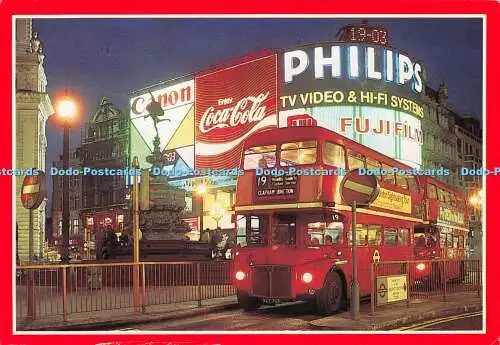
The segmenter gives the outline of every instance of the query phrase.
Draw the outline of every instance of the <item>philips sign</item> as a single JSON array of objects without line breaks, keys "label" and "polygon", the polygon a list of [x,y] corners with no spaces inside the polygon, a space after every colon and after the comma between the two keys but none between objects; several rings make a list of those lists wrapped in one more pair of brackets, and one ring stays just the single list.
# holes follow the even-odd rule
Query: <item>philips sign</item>
[{"label": "philips sign", "polygon": [[282,60],[284,81],[285,85],[298,81],[299,76],[309,75],[309,79],[320,80],[331,79],[358,80],[369,80],[393,83],[399,86],[408,86],[417,94],[422,93],[425,83],[423,76],[423,66],[417,61],[397,50],[384,47],[346,44],[323,44],[319,46],[310,46],[300,49],[284,52]]}]

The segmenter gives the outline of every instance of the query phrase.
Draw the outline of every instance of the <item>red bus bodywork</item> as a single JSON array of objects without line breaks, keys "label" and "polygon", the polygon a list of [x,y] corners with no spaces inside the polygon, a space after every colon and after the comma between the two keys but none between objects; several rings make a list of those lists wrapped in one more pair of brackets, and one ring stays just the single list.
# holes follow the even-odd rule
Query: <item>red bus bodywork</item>
[{"label": "red bus bodywork", "polygon": [[[368,164],[407,170],[411,168],[360,144],[322,127],[287,127],[260,132],[248,138],[244,144],[241,168],[245,170],[244,176],[238,176],[235,206],[238,245],[234,258],[233,284],[237,287],[239,300],[245,309],[253,309],[263,303],[274,303],[293,300],[314,300],[323,312],[332,313],[339,309],[349,297],[352,267],[350,237],[351,221],[351,208],[342,202],[339,193],[339,186],[344,174],[299,175],[275,177],[269,186],[271,176],[267,175],[265,180],[255,174],[257,169],[251,163],[260,159],[258,164],[276,173],[287,171],[292,167],[304,171],[311,169],[336,170],[344,161],[346,171],[364,159],[364,166]],[[370,270],[371,263],[377,259],[388,261],[413,259],[413,231],[415,227],[425,225],[422,203],[424,191],[418,178],[381,176],[379,180],[381,192],[375,203],[368,208],[357,208],[358,236],[358,272],[361,296],[370,294],[371,285]],[[305,164],[291,166],[283,157],[305,161]],[[328,303],[329,294],[341,295],[341,302]],[[331,156],[336,157],[337,166],[327,162]],[[333,244],[327,244],[328,237],[336,236]],[[307,147],[314,141],[316,148]]]}]

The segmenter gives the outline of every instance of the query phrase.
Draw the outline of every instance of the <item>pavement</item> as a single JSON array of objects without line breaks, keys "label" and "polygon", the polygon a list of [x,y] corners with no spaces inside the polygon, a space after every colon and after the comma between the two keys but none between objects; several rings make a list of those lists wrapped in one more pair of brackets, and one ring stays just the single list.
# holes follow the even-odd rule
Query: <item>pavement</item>
[{"label": "pavement", "polygon": [[[413,300],[409,303],[397,303],[378,307],[372,316],[370,312],[370,303],[362,303],[360,309],[360,320],[352,321],[350,311],[309,321],[309,330],[342,331],[356,331],[389,330],[426,320],[482,310],[482,301],[475,292],[449,294],[445,303],[441,297]],[[67,321],[63,321],[61,316],[45,317],[29,322],[25,320],[18,320],[17,331],[89,331],[118,328],[137,324],[181,319],[238,308],[235,296],[203,300],[201,308],[197,301],[176,303],[152,306],[147,306],[145,312],[136,311],[132,308],[126,308],[86,313],[70,313]]]},{"label": "pavement", "polygon": [[112,328],[123,327],[136,324],[163,321],[173,319],[177,320],[203,314],[211,313],[234,308],[238,308],[236,296],[229,296],[204,300],[200,308],[197,301],[193,301],[159,305],[147,306],[144,312],[134,310],[134,308],[124,308],[81,313],[73,313],[68,315],[67,321],[63,321],[61,316],[47,316],[30,321],[25,319],[17,320],[17,331],[88,331],[99,330],[105,328]]},{"label": "pavement", "polygon": [[351,319],[351,315],[350,311],[311,321],[310,326],[312,330],[339,331],[362,331],[385,330],[392,330],[406,325],[423,321],[433,319],[470,312],[482,311],[482,301],[476,292],[462,292],[458,293],[449,294],[444,302],[442,296],[438,296],[428,299],[414,299],[410,303],[400,302],[379,307],[375,309],[375,313],[371,315],[371,308],[370,303],[361,304],[360,309],[360,319],[355,321]]}]

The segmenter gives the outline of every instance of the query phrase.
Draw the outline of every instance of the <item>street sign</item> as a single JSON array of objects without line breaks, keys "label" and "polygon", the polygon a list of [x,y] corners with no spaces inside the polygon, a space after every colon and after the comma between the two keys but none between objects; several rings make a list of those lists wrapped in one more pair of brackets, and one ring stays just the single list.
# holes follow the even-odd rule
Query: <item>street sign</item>
[{"label": "street sign", "polygon": [[406,300],[408,297],[408,279],[407,275],[393,275],[391,276],[381,276],[377,277],[376,282],[376,294],[377,306],[400,301]]},{"label": "street sign", "polygon": [[379,187],[377,178],[373,175],[359,175],[359,169],[354,169],[347,173],[347,174],[342,181],[340,187],[340,194],[343,201],[351,206],[355,201],[357,206],[368,206],[376,199],[379,193]]},{"label": "street sign", "polygon": [[46,192],[45,175],[43,171],[36,169],[32,169],[38,171],[39,175],[29,175],[25,176],[21,189],[21,201],[24,207],[28,209],[37,209],[46,197]]}]

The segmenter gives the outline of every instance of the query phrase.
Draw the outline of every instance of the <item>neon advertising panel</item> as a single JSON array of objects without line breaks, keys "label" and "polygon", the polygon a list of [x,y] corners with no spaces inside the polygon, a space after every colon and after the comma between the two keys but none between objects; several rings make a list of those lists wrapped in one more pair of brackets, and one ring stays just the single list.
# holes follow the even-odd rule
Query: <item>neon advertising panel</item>
[{"label": "neon advertising panel", "polygon": [[174,84],[166,85],[149,93],[149,90],[143,90],[141,94],[136,95],[130,99],[131,135],[131,157],[137,156],[141,168],[148,168],[152,165],[146,161],[147,156],[152,155],[156,133],[154,120],[149,114],[149,106],[152,94],[156,101],[160,103],[164,113],[156,124],[160,141],[160,147],[165,165],[163,169],[168,171],[174,169],[182,170],[194,167],[194,108],[195,88],[193,79]]},{"label": "neon advertising panel", "polygon": [[[394,48],[371,44],[345,43],[333,42],[309,45],[287,50],[281,54],[281,83],[279,123],[280,127],[295,125],[295,118],[300,114],[306,114],[312,117],[310,122],[334,131],[413,167],[420,168],[422,161],[422,149],[423,140],[421,121],[424,116],[424,108],[421,104],[421,96],[425,89],[424,67],[419,60]],[[352,36],[351,30],[346,30],[346,39],[351,42],[358,42],[359,30],[355,31],[358,36]]]},{"label": "neon advertising panel", "polygon": [[195,77],[196,93],[196,118],[195,129],[196,133],[195,152],[195,169],[233,169],[238,167],[241,154],[243,140],[256,131],[277,126],[277,55],[273,54],[210,73]]}]

